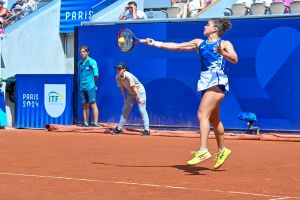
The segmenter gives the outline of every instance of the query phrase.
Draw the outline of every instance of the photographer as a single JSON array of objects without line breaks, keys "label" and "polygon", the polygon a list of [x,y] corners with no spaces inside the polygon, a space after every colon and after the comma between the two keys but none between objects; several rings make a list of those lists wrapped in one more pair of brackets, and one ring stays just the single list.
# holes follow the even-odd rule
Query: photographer
[{"label": "photographer", "polygon": [[124,12],[123,10],[119,17],[119,20],[132,20],[147,19],[147,18],[146,14],[142,11],[137,9],[137,5],[135,1],[130,1],[125,7]]}]

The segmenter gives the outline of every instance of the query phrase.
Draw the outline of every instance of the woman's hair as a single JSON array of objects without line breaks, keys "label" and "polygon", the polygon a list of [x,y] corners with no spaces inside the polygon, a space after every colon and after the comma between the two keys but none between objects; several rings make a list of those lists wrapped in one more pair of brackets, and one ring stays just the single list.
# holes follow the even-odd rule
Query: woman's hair
[{"label": "woman's hair", "polygon": [[229,18],[213,18],[209,20],[212,21],[213,21],[214,25],[218,30],[218,35],[219,37],[223,36],[226,31],[230,29],[231,29],[232,26]]}]

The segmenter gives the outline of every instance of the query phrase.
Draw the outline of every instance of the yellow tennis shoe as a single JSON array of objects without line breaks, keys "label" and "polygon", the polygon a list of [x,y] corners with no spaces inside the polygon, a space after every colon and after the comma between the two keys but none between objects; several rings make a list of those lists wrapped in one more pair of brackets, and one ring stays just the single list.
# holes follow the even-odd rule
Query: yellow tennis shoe
[{"label": "yellow tennis shoe", "polygon": [[217,153],[217,154],[215,158],[216,162],[214,166],[215,169],[219,168],[225,161],[227,159],[231,152],[232,151],[226,148],[224,148],[222,152]]},{"label": "yellow tennis shoe", "polygon": [[187,161],[187,164],[190,165],[195,165],[199,163],[204,161],[205,160],[209,159],[211,156],[210,152],[206,150],[202,151],[198,151],[192,152],[193,158],[191,160]]}]

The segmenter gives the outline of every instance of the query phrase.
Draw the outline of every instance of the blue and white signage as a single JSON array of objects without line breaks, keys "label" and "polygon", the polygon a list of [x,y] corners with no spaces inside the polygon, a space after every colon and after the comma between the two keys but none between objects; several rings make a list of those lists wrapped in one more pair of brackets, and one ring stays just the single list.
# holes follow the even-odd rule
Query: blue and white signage
[{"label": "blue and white signage", "polygon": [[16,117],[15,119],[17,128],[43,128],[47,124],[62,124],[69,125],[73,124],[73,75],[62,75],[64,74],[56,75],[41,75],[23,74],[21,75],[16,75]]},{"label": "blue and white signage", "polygon": [[[92,14],[97,12],[116,1],[117,0],[62,0],[61,3],[60,25],[60,33],[68,33],[73,32],[74,28],[74,26],[80,26],[82,22],[86,22],[90,21]],[[95,8],[94,10],[92,9]]]},{"label": "blue and white signage", "polygon": [[66,104],[66,84],[45,84],[44,87],[44,103],[47,114],[51,115],[50,116],[55,118],[58,117],[64,112]]}]

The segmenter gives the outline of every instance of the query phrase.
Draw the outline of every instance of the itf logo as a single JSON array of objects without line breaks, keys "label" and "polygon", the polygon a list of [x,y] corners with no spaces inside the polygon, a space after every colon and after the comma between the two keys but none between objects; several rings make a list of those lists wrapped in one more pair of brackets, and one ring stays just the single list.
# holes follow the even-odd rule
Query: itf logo
[{"label": "itf logo", "polygon": [[44,102],[45,108],[48,114],[52,117],[56,118],[60,116],[64,111],[66,106],[66,85],[64,84],[45,84],[44,87]]}]

